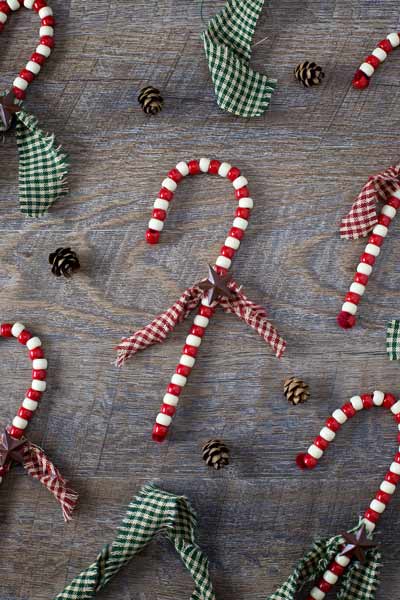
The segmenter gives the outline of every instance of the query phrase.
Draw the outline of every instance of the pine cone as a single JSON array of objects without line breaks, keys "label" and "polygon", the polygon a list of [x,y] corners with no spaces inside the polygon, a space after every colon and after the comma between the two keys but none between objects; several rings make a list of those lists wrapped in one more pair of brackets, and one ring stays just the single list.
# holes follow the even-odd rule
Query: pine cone
[{"label": "pine cone", "polygon": [[320,84],[325,75],[321,67],[317,66],[315,62],[306,61],[299,64],[295,69],[294,73],[297,80],[302,83],[305,87],[309,87]]},{"label": "pine cone", "polygon": [[51,253],[49,256],[49,262],[52,266],[52,272],[55,276],[60,277],[61,275],[67,278],[71,277],[72,274],[80,268],[79,260],[75,252],[69,248],[57,248],[55,252]]},{"label": "pine cone", "polygon": [[216,469],[220,469],[229,464],[229,449],[222,441],[218,440],[210,440],[203,446],[202,455],[203,459],[207,465]]},{"label": "pine cone", "polygon": [[163,106],[164,101],[161,95],[160,96],[160,91],[152,86],[147,86],[142,89],[139,94],[138,100],[144,112],[147,114],[155,115],[161,111]]},{"label": "pine cone", "polygon": [[284,381],[284,394],[286,397],[286,399],[294,405],[305,402],[310,398],[309,386],[305,382],[300,379],[295,377],[291,377]]}]

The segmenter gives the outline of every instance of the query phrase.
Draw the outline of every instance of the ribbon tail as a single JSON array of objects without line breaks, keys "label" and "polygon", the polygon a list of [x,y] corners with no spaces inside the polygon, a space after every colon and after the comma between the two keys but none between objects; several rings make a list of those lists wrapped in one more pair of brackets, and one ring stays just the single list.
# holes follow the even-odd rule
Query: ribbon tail
[{"label": "ribbon tail", "polygon": [[391,361],[400,359],[400,320],[396,319],[392,319],[387,325],[386,336],[386,348],[388,356]]},{"label": "ribbon tail", "polygon": [[67,482],[42,449],[28,441],[25,448],[23,467],[31,477],[37,480],[52,493],[61,506],[65,522],[70,521],[78,499],[78,494],[68,486]]},{"label": "ribbon tail", "polygon": [[359,195],[353,203],[349,212],[342,220],[340,226],[340,237],[343,239],[357,239],[361,237],[365,237],[377,223],[377,214],[376,210],[377,198],[373,180],[369,180],[362,189]]},{"label": "ribbon tail", "polygon": [[352,565],[350,565],[342,577],[342,582],[337,596],[337,600],[374,600],[376,596],[376,592],[379,585],[379,575],[382,564],[380,551],[376,548],[372,548],[366,555],[366,559],[365,563],[354,562]]}]

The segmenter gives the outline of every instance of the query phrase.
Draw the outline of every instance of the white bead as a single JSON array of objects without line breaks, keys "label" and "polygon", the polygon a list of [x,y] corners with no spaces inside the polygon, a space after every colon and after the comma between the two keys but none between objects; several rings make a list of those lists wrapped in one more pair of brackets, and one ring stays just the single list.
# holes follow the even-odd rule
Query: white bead
[{"label": "white bead", "polygon": [[363,409],[363,404],[362,400],[360,396],[355,396],[350,399],[350,402],[353,407],[356,411],[359,411]]},{"label": "white bead", "polygon": [[163,403],[173,406],[177,406],[179,401],[179,398],[176,396],[169,393],[166,393],[163,398]]},{"label": "white bead", "polygon": [[315,445],[313,443],[308,449],[308,454],[309,454],[316,459],[320,459],[323,454],[323,451]]},{"label": "white bead", "polygon": [[217,259],[215,264],[226,269],[229,269],[231,265],[232,261],[227,257],[220,255]]},{"label": "white bead", "polygon": [[373,499],[370,504],[370,508],[378,513],[382,513],[385,511],[386,507],[387,506],[383,503],[375,499]]},{"label": "white bead", "polygon": [[208,307],[211,306],[212,303],[210,303],[207,296],[206,296],[202,298],[201,303],[203,305]]},{"label": "white bead", "polygon": [[47,369],[48,365],[48,363],[47,359],[46,359],[40,358],[42,359],[34,359],[32,362],[32,368],[38,370]]},{"label": "white bead", "polygon": [[169,207],[169,203],[167,200],[159,198],[157,198],[154,203],[154,207],[155,209],[159,209],[167,211]]},{"label": "white bead", "polygon": [[26,65],[26,69],[33,73],[33,74],[38,75],[41,69],[41,67],[39,64],[32,61],[28,61],[28,62]]},{"label": "white bead", "polygon": [[199,162],[200,171],[204,172],[202,173],[207,173],[209,168],[210,162],[210,160],[206,158],[201,158]]},{"label": "white bead", "polygon": [[28,82],[20,77],[21,76],[18,76],[14,79],[13,84],[14,86],[22,90],[25,90],[28,86]]},{"label": "white bead", "polygon": [[396,214],[396,209],[389,205],[384,205],[382,209],[381,214],[382,214],[389,217],[389,218],[393,219]]},{"label": "white bead", "polygon": [[395,415],[399,413],[400,411],[400,401],[397,401],[390,409],[393,414]]},{"label": "white bead", "polygon": [[180,172],[182,176],[187,176],[189,173],[189,169],[187,164],[185,161],[181,161],[176,165],[176,169]]},{"label": "white bead", "polygon": [[7,21],[7,15],[5,13],[1,12],[0,13],[0,23],[4,23],[3,24]]},{"label": "white bead", "polygon": [[378,47],[373,50],[372,55],[379,59],[382,62],[386,59],[387,55],[387,53],[382,49]]},{"label": "white bead", "polygon": [[246,230],[248,225],[248,221],[247,220],[240,217],[236,217],[233,222],[233,227],[236,227],[243,230],[244,231]]},{"label": "white bead", "polygon": [[38,14],[41,20],[45,18],[53,15],[53,11],[50,7],[46,6],[46,7],[41,8],[38,13]]},{"label": "white bead", "polygon": [[243,208],[247,208],[252,209],[254,204],[253,199],[249,197],[245,197],[247,198],[243,198],[239,199],[239,204],[238,202],[239,207]]},{"label": "white bead", "polygon": [[228,247],[232,248],[236,250],[239,248],[240,244],[240,240],[237,239],[230,236],[228,236],[225,241],[224,244]]},{"label": "white bead", "polygon": [[333,585],[337,582],[338,578],[339,577],[332,572],[333,571],[328,570],[324,573],[323,577],[329,584]]},{"label": "white bead", "polygon": [[152,218],[149,220],[148,227],[151,229],[158,231],[162,231],[162,230],[164,226],[164,222],[160,220],[155,218]]},{"label": "white bead", "polygon": [[53,37],[54,35],[54,31],[53,27],[49,26],[42,26],[41,28],[40,26],[39,33],[40,37],[46,36]]},{"label": "white bead", "polygon": [[32,9],[33,5],[35,0],[24,0],[24,7],[30,10]]},{"label": "white bead", "polygon": [[325,593],[320,590],[319,588],[315,587],[313,587],[310,592],[310,596],[316,600],[323,600],[325,597]]},{"label": "white bead", "polygon": [[162,182],[161,186],[167,189],[172,192],[174,192],[177,188],[177,183],[172,179],[168,177],[167,176]]},{"label": "white bead", "polygon": [[350,563],[350,559],[348,556],[344,555],[337,555],[335,558],[335,562],[336,562],[341,566],[346,567]]},{"label": "white bead", "polygon": [[236,190],[246,186],[248,184],[248,180],[243,176],[238,176],[232,183],[235,190]]},{"label": "white bead", "polygon": [[399,33],[394,32],[387,35],[387,38],[391,44],[393,48],[394,48],[400,45],[400,38],[398,34]]},{"label": "white bead", "polygon": [[380,247],[370,243],[366,245],[365,252],[372,255],[376,257],[379,255],[380,251]]},{"label": "white bead", "polygon": [[391,495],[395,492],[396,488],[396,486],[395,485],[391,483],[383,480],[380,486],[380,490],[386,493]]},{"label": "white bead", "polygon": [[359,263],[357,267],[357,272],[364,274],[368,276],[372,273],[372,266],[365,263]]},{"label": "white bead", "polygon": [[36,390],[37,391],[45,391],[46,389],[46,382],[41,380],[33,380],[31,385],[32,389]]},{"label": "white bead", "polygon": [[189,334],[186,339],[186,344],[196,347],[199,347],[201,344],[202,339],[201,337],[190,334]]},{"label": "white bead", "polygon": [[17,0],[7,0],[7,3],[11,10],[15,11],[19,9],[20,7],[19,1]]},{"label": "white bead", "polygon": [[373,392],[373,402],[375,406],[380,406],[383,404],[384,398],[384,393],[381,391],[377,391],[379,390]]},{"label": "white bead", "polygon": [[365,63],[365,62],[360,65],[359,69],[363,72],[369,77],[370,77],[373,75],[374,71],[375,70],[373,66],[368,63]]},{"label": "white bead", "polygon": [[383,225],[379,224],[377,224],[373,229],[373,233],[382,237],[386,237],[386,236],[388,232],[388,228]]},{"label": "white bead", "polygon": [[364,523],[368,533],[371,533],[375,530],[376,526],[377,525],[368,519],[364,518],[363,520],[363,524]]},{"label": "white bead", "polygon": [[0,485],[2,483],[3,479],[4,478],[0,476]]},{"label": "white bead", "polygon": [[25,328],[26,327],[22,324],[18,322],[14,324],[11,330],[12,335],[17,338],[20,334]]},{"label": "white bead", "polygon": [[350,314],[355,315],[357,311],[357,305],[356,305],[353,303],[349,302],[345,302],[342,306],[342,311],[344,311],[350,313]]},{"label": "white bead", "polygon": [[156,422],[157,423],[161,425],[166,426],[168,427],[171,423],[172,422],[172,418],[170,416],[163,413],[160,413],[157,415]]},{"label": "white bead", "polygon": [[46,57],[46,58],[50,56],[51,52],[51,48],[43,44],[39,44],[36,48],[36,53],[38,53]]},{"label": "white bead", "polygon": [[31,338],[27,341],[26,346],[28,349],[29,350],[33,350],[41,346],[42,344],[41,340],[36,336]]},{"label": "white bead", "polygon": [[18,416],[17,416],[13,419],[12,424],[15,428],[16,427],[20,429],[24,429],[27,427],[28,423],[28,421]]},{"label": "white bead", "polygon": [[340,409],[336,409],[332,414],[333,418],[341,424],[344,424],[348,419],[348,418],[344,412]]},{"label": "white bead", "polygon": [[335,437],[335,432],[334,432],[327,427],[323,427],[320,432],[320,436],[325,440],[331,442]]},{"label": "white bead", "polygon": [[171,381],[171,383],[175,384],[181,387],[183,387],[186,385],[187,379],[186,377],[176,373],[172,376]]},{"label": "white bead", "polygon": [[392,462],[392,463],[390,467],[390,471],[395,474],[400,475],[400,464],[396,463],[397,462]]},{"label": "white bead", "polygon": [[362,296],[363,295],[365,290],[365,286],[359,283],[355,282],[353,282],[350,287],[350,292],[353,292],[358,294]]},{"label": "white bead", "polygon": [[26,410],[34,411],[37,409],[38,403],[38,402],[28,398],[24,398],[24,400],[22,404],[22,407],[28,409]]},{"label": "white bead", "polygon": [[395,190],[397,191],[392,192],[392,196],[396,197],[396,198],[400,199],[400,190]]},{"label": "white bead", "polygon": [[231,169],[232,167],[229,163],[223,162],[220,166],[218,171],[218,175],[225,178]]},{"label": "white bead", "polygon": [[195,358],[191,356],[187,355],[181,355],[180,360],[180,364],[187,366],[191,368],[194,366],[195,362]]},{"label": "white bead", "polygon": [[208,326],[209,320],[208,318],[201,315],[196,315],[196,316],[194,319],[194,324],[201,327],[205,328]]}]

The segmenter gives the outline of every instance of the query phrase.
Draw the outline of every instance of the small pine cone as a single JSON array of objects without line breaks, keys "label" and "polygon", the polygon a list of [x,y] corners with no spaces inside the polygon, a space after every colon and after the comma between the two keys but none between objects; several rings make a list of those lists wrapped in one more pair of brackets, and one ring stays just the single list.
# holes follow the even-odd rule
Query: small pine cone
[{"label": "small pine cone", "polygon": [[207,465],[216,469],[220,469],[229,464],[229,449],[222,441],[218,440],[210,440],[203,446],[202,455],[203,459]]},{"label": "small pine cone", "polygon": [[294,405],[305,402],[310,398],[309,386],[305,382],[300,379],[295,377],[292,377],[284,381],[284,394],[287,400]]},{"label": "small pine cone", "polygon": [[164,101],[161,95],[160,96],[160,91],[152,86],[146,86],[139,92],[138,100],[143,110],[147,114],[154,115],[158,113],[162,110]]},{"label": "small pine cone", "polygon": [[294,73],[297,80],[302,83],[305,87],[309,87],[320,84],[325,75],[321,68],[314,62],[304,61],[306,62],[301,63],[295,68]]},{"label": "small pine cone", "polygon": [[49,256],[49,262],[52,266],[52,272],[55,276],[60,277],[61,275],[67,278],[71,277],[72,274],[80,268],[79,260],[75,252],[69,248],[57,248],[55,252],[51,253]]}]

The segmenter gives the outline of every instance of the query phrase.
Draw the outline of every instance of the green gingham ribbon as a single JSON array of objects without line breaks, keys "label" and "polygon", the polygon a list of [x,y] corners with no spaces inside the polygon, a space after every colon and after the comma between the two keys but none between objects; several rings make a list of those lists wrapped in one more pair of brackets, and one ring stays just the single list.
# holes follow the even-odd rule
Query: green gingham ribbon
[{"label": "green gingham ribbon", "polygon": [[[311,549],[296,565],[292,573],[288,578],[272,595],[268,596],[267,600],[295,600],[299,591],[308,583],[312,584],[322,576],[333,559],[338,553],[343,544],[343,539],[340,535],[329,538],[316,540]],[[366,554],[366,562],[362,564],[354,559],[340,578],[340,587],[336,600],[374,600],[379,581],[378,577],[381,564],[381,554],[377,548],[371,548]]]},{"label": "green gingham ribbon", "polygon": [[394,319],[387,324],[386,339],[386,347],[388,355],[390,360],[398,360],[400,357],[400,320]]},{"label": "green gingham ribbon", "polygon": [[91,600],[121,569],[159,533],[166,537],[174,546],[195,582],[195,589],[191,596],[191,600],[215,600],[209,572],[208,560],[195,542],[196,516],[187,499],[161,490],[151,485],[145,485],[129,505],[127,513],[117,532],[115,540],[103,548],[95,562],[79,575],[57,596],[55,600]]},{"label": "green gingham ribbon", "polygon": [[220,108],[239,116],[246,117],[260,116],[266,111],[269,105],[271,96],[276,86],[276,80],[268,77],[251,69],[249,63],[251,56],[251,44],[258,19],[264,4],[264,0],[228,0],[220,13],[210,20],[207,28],[202,34],[206,57],[215,89],[218,104]]}]

